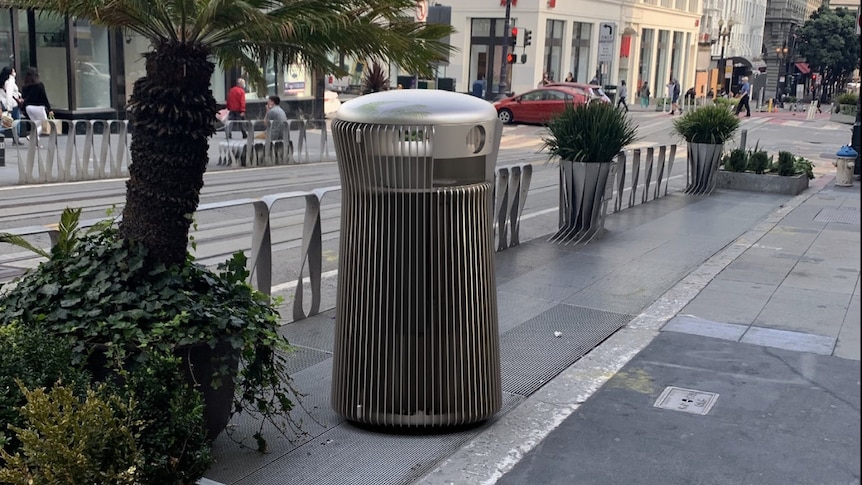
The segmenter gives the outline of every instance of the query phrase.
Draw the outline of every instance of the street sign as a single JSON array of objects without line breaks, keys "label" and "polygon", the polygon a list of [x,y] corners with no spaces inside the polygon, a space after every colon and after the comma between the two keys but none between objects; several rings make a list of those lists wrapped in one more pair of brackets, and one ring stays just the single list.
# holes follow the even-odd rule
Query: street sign
[{"label": "street sign", "polygon": [[599,29],[598,56],[598,63],[611,63],[613,59],[615,36],[616,27],[614,23],[601,23]]},{"label": "street sign", "polygon": [[599,30],[599,43],[608,42],[612,44],[614,40],[615,28],[615,23],[601,23]]}]

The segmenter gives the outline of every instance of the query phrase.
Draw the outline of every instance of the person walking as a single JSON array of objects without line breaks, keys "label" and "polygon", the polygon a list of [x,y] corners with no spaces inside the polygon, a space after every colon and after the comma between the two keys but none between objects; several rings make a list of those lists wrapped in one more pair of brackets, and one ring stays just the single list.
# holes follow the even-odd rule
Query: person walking
[{"label": "person walking", "polygon": [[[0,72],[0,86],[2,86],[2,102],[5,107],[5,111],[9,111],[11,118],[18,121],[21,117],[21,111],[22,97],[16,81],[16,70],[12,67],[4,67]],[[14,141],[19,144],[25,143],[21,138],[23,131],[23,127],[20,123],[15,131],[12,133]]]},{"label": "person walking", "polygon": [[641,107],[645,109],[649,107],[649,99],[651,95],[651,92],[648,86],[648,82],[644,82],[642,86],[640,91],[640,95]]},{"label": "person walking", "polygon": [[280,106],[280,97],[273,95],[268,97],[266,105],[266,113],[264,118],[264,122],[267,128],[270,132],[270,136],[273,141],[283,140],[284,126],[287,121],[287,117],[285,111]]},{"label": "person walking", "polygon": [[677,80],[672,77],[668,85],[668,88],[671,99],[671,110],[670,115],[674,115],[677,110],[681,111],[678,103],[680,94],[680,88],[679,84]]},{"label": "person walking", "polygon": [[617,109],[622,105],[625,109],[626,113],[628,113],[629,109],[627,105],[627,88],[625,80],[621,80],[619,89],[618,94],[619,98],[617,104]]},{"label": "person walking", "polygon": [[741,97],[737,105],[735,112],[736,115],[739,115],[744,105],[746,112],[746,117],[751,117],[751,112],[749,104],[750,94],[750,86],[748,77],[741,77],[742,84],[739,93]]},{"label": "person walking", "polygon": [[34,122],[36,126],[36,136],[40,136],[43,130],[43,125],[49,118],[53,118],[54,114],[51,108],[44,85],[39,78],[38,70],[31,66],[25,73],[24,81],[21,93],[25,107],[25,111],[30,120]]},{"label": "person walking", "polygon": [[[245,120],[246,102],[245,94],[246,81],[242,78],[238,78],[235,85],[230,90],[228,94],[226,106],[228,110],[228,121]],[[239,123],[243,139],[247,138],[247,131],[244,123]],[[234,130],[232,126],[227,134],[227,138],[231,139],[231,134]]]}]

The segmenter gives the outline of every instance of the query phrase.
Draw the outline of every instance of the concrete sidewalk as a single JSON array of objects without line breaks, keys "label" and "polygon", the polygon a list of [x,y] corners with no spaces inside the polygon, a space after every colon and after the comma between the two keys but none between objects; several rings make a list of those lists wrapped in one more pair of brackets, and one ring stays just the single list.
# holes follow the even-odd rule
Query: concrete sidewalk
[{"label": "concrete sidewalk", "polygon": [[[631,322],[534,395],[517,410],[452,456],[419,483],[583,484],[614,483],[762,484],[858,484],[860,479],[860,194],[858,181],[852,188],[836,187],[828,176],[785,204],[687,276]],[[550,417],[529,431],[516,422],[540,412]],[[502,438],[513,431],[517,429],[516,440]]]},{"label": "concrete sidewalk", "polygon": [[[479,426],[424,433],[368,429],[345,421],[329,408],[334,324],[332,311],[286,326],[284,331],[297,350],[289,360],[295,386],[306,395],[293,417],[302,421],[304,434],[287,439],[266,428],[271,450],[265,455],[239,448],[224,435],[214,443],[216,460],[204,483],[258,484],[303,483],[445,484],[520,483],[849,483],[859,476],[859,182],[851,188],[834,187],[833,176],[824,176],[798,197],[721,190],[706,198],[674,194],[608,217],[606,235],[585,246],[559,246],[535,239],[496,255],[504,403],[500,413]],[[696,403],[713,394],[714,404],[705,416],[652,407],[667,386],[701,392],[690,395]],[[234,439],[250,438],[257,429],[254,422],[238,419],[233,428]],[[690,394],[671,393],[670,405],[678,407]],[[789,481],[789,470],[804,481]]]}]

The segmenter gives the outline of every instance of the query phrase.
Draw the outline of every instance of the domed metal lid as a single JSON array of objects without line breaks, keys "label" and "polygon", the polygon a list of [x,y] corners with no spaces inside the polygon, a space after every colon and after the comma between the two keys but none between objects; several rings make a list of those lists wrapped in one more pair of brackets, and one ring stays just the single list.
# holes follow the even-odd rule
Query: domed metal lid
[{"label": "domed metal lid", "polygon": [[849,157],[854,158],[857,156],[857,152],[851,147],[846,145],[842,146],[840,150],[835,154],[839,157]]},{"label": "domed metal lid", "polygon": [[438,90],[402,89],[364,95],[343,103],[336,113],[336,118],[345,121],[394,125],[443,125],[481,123],[496,119],[496,109],[487,101],[470,95]]}]

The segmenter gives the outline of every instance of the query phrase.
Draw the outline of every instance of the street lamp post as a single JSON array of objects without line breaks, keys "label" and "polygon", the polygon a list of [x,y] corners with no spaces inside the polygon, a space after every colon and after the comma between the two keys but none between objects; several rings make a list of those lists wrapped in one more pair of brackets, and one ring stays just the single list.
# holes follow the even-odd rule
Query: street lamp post
[{"label": "street lamp post", "polygon": [[[783,97],[780,95],[786,91],[787,79],[788,71],[785,65],[785,59],[787,58],[788,48],[785,41],[782,47],[778,47],[775,49],[778,60],[778,77],[776,80],[776,103],[782,103]],[[784,72],[784,82],[781,81],[782,73],[782,67],[785,67]]]},{"label": "street lamp post", "polygon": [[721,43],[719,65],[719,75],[722,80],[723,89],[725,93],[729,93],[730,88],[730,84],[726,77],[726,64],[727,60],[725,57],[725,49],[727,41],[730,36],[732,28],[734,24],[733,20],[729,20],[725,26],[723,19],[719,21],[719,31],[718,35]]}]

